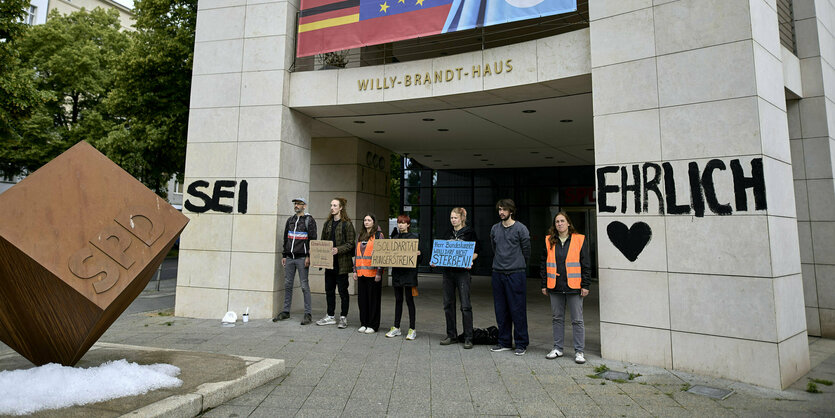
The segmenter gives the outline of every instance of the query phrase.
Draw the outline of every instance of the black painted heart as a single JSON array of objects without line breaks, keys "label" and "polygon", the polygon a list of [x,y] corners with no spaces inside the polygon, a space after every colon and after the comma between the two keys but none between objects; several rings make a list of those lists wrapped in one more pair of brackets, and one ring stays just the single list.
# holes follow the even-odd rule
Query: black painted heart
[{"label": "black painted heart", "polygon": [[652,238],[652,232],[650,226],[643,222],[636,222],[629,228],[621,222],[617,221],[613,221],[607,227],[607,233],[610,240],[614,245],[629,261],[634,262]]}]

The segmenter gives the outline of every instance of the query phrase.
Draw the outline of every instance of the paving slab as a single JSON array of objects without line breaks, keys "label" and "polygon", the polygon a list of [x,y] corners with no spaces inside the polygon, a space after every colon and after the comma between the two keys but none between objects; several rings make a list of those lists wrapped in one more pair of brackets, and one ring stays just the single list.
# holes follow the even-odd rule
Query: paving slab
[{"label": "paving slab", "polygon": [[[184,382],[180,387],[155,390],[142,395],[124,397],[96,403],[37,412],[32,416],[47,417],[67,416],[90,417],[117,417],[122,415],[147,417],[158,416],[184,416],[191,417],[250,391],[258,391],[263,384],[281,375],[284,371],[283,360],[268,359],[126,345],[100,342],[94,345],[75,367],[82,368],[96,367],[106,362],[121,359],[140,364],[165,363],[181,368],[179,378]],[[20,370],[35,367],[27,360],[13,351],[0,355],[0,370]]]}]

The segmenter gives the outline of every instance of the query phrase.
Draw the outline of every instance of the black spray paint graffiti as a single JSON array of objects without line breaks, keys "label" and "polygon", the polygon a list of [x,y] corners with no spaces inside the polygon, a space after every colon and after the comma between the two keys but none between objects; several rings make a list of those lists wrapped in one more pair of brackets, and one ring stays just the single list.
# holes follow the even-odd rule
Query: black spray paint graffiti
[{"label": "black spray paint graffiti", "polygon": [[[680,203],[673,167],[668,161],[660,164],[650,162],[625,166],[605,166],[597,169],[597,194],[598,212],[603,213],[614,213],[618,211],[617,200],[609,200],[608,194],[620,194],[619,205],[620,213],[627,213],[631,204],[628,195],[632,194],[632,208],[636,214],[649,213],[650,200],[653,196],[660,215],[692,215],[696,217],[704,217],[706,209],[717,215],[725,216],[749,210],[748,189],[752,190],[755,210],[767,210],[766,191],[762,158],[755,158],[750,161],[750,175],[746,175],[742,164],[739,159],[731,160],[728,165],[720,159],[710,159],[701,170],[697,162],[688,162],[689,203]],[[646,223],[638,222],[628,229],[622,222],[615,221],[608,225],[607,232],[611,242],[631,261],[635,261],[651,239],[652,231]],[[733,187],[733,206],[728,202],[720,202],[717,193],[714,178],[718,171],[725,171],[730,165]],[[610,184],[605,176],[620,173],[620,184]]]},{"label": "black spray paint graffiti", "polygon": [[648,224],[641,222],[637,222],[630,227],[618,221],[613,221],[607,227],[607,234],[610,240],[619,251],[630,261],[634,262],[649,242],[652,235],[652,231]]},{"label": "black spray paint graffiti", "polygon": [[[215,181],[211,195],[209,195],[200,190],[209,186],[209,182],[202,180],[197,180],[188,185],[187,194],[202,201],[201,205],[193,204],[190,199],[184,202],[184,207],[189,211],[196,213],[203,213],[211,210],[230,214],[233,210],[233,206],[221,203],[221,198],[234,199],[235,195],[234,187],[238,184],[233,180],[219,180]],[[238,196],[237,207],[239,213],[244,214],[247,212],[248,193],[248,184],[246,180],[241,180],[238,186]]]}]

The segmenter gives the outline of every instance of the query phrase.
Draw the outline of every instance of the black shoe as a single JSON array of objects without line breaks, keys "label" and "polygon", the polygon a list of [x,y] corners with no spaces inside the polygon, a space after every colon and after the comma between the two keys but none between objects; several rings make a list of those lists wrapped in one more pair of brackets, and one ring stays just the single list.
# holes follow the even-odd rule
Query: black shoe
[{"label": "black shoe", "polygon": [[457,343],[457,339],[456,338],[448,337],[443,340],[440,341],[440,345],[450,345],[454,343]]},{"label": "black shoe", "polygon": [[463,348],[466,349],[471,349],[473,348],[473,344],[471,340],[465,340],[464,345],[463,343]]},{"label": "black shoe", "polygon": [[288,319],[290,316],[288,312],[280,312],[274,319],[273,317],[273,322],[276,322],[282,320]]},{"label": "black shoe", "polygon": [[498,344],[494,346],[489,350],[492,352],[510,351],[511,349],[512,348],[502,346],[499,344]]},{"label": "black shoe", "polygon": [[312,321],[312,315],[309,313],[305,313],[303,319],[301,322],[301,325],[307,325],[311,323]]}]

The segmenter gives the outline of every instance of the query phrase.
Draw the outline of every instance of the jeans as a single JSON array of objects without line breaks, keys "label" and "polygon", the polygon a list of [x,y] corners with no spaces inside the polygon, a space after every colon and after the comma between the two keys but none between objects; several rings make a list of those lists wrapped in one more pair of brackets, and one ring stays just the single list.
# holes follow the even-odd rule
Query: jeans
[{"label": "jeans", "polygon": [[300,284],[303,293],[304,305],[304,314],[311,314],[311,298],[308,277],[308,267],[305,267],[305,257],[299,258],[286,258],[285,267],[285,295],[283,311],[289,313],[291,308],[295,273],[297,270],[299,274]]},{"label": "jeans", "polygon": [[358,306],[361,325],[375,330],[379,330],[381,315],[381,301],[382,281],[377,281],[372,277],[364,277],[360,276],[357,280]]},{"label": "jeans", "polygon": [[339,274],[334,270],[326,270],[325,275],[325,286],[327,306],[327,314],[330,316],[334,316],[335,310],[335,292],[337,285],[341,301],[341,316],[347,316],[349,307],[348,282],[348,274]]},{"label": "jeans", "polygon": [[395,307],[394,328],[400,328],[403,308],[404,295],[405,293],[405,299],[409,312],[409,329],[415,329],[415,307],[414,298],[412,294],[412,286],[394,286],[395,302]]},{"label": "jeans", "polygon": [[572,319],[574,347],[575,352],[584,352],[584,338],[583,301],[579,294],[550,293],[550,297],[553,319],[554,348],[562,351],[564,338],[564,320],[566,305],[568,308]]},{"label": "jeans", "polygon": [[446,321],[446,330],[448,338],[457,339],[456,312],[456,307],[455,294],[457,289],[461,307],[463,328],[465,340],[472,340],[473,332],[473,321],[472,306],[470,300],[470,295],[471,277],[468,271],[464,270],[453,270],[448,268],[443,271],[443,303]]},{"label": "jeans", "polygon": [[[498,344],[504,347],[511,347],[514,339],[517,348],[527,348],[529,341],[526,308],[526,275],[524,271],[510,273],[494,272],[492,274],[492,283],[495,312],[498,330]],[[511,341],[511,332],[513,337]]]}]

